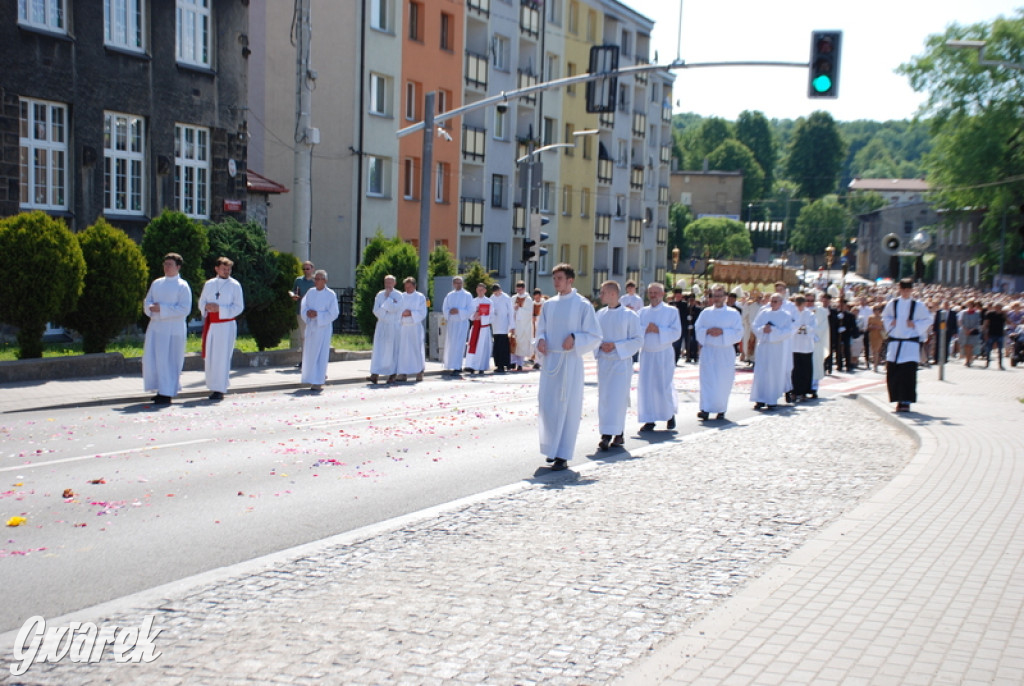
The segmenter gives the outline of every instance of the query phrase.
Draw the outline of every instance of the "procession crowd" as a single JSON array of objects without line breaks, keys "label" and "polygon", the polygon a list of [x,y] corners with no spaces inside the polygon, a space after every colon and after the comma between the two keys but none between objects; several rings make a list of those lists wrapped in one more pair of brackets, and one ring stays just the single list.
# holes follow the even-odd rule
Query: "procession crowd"
[{"label": "procession crowd", "polygon": [[[455,277],[442,306],[444,376],[487,373],[516,373],[531,369],[541,372],[538,396],[540,447],[554,471],[565,469],[574,451],[582,409],[585,356],[593,354],[598,365],[599,450],[622,444],[635,362],[639,362],[637,374],[637,415],[641,432],[655,431],[657,421],[674,431],[678,400],[673,376],[679,362],[700,364],[699,420],[724,420],[738,362],[754,367],[750,399],[758,411],[816,398],[820,379],[836,370],[853,373],[863,355],[865,370],[885,365],[890,401],[903,413],[916,401],[917,366],[960,357],[968,367],[980,355],[988,366],[993,352],[1002,370],[1004,351],[1016,365],[1024,328],[1024,295],[984,293],[974,289],[919,285],[905,278],[899,284],[838,287],[823,280],[791,296],[785,283],[777,282],[770,294],[714,285],[704,294],[698,286],[668,294],[663,284],[653,282],[646,287],[647,305],[634,282],[605,281],[600,288],[600,309],[574,288],[575,270],[564,262],[551,270],[555,295],[546,298],[539,288],[528,294],[522,281],[510,297],[499,284],[477,284],[475,297],[464,289],[462,277]],[[428,306],[413,277],[404,278],[399,292],[395,276],[388,275],[372,306],[376,320],[369,383],[421,381],[425,370],[425,324]],[[143,307],[150,319],[143,356],[144,388],[158,392],[153,402],[167,405],[180,390],[187,316],[191,309],[191,291],[179,274],[182,258],[172,252],[164,258],[164,277],[153,282]],[[244,309],[241,286],[231,276],[231,260],[221,257],[216,264],[217,276],[205,283],[199,305],[203,313],[203,349],[210,400],[220,400],[227,390],[237,317]],[[337,297],[327,285],[327,274],[307,261],[290,294],[297,304],[298,341],[302,348],[302,382],[318,393],[325,383],[333,321],[339,316]]]}]

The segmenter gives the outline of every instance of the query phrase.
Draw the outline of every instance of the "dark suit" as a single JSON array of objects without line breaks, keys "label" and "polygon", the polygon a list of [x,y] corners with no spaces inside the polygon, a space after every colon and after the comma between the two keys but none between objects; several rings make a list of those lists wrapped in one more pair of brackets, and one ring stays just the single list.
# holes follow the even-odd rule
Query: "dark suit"
[{"label": "dark suit", "polygon": [[855,368],[851,346],[852,338],[859,333],[855,316],[851,311],[830,310],[829,320],[832,337],[831,338],[832,351],[836,359],[835,363],[838,370],[843,371],[853,372]]},{"label": "dark suit", "polygon": [[695,323],[703,308],[694,304],[689,307],[686,317],[684,333],[687,337],[686,344],[686,361],[696,363],[699,359],[699,345],[695,333]]}]

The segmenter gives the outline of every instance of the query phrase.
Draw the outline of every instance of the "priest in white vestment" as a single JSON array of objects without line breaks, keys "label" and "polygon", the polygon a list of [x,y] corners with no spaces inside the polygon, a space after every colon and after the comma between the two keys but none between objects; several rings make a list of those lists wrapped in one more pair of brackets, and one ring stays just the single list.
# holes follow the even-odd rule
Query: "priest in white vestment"
[{"label": "priest in white vestment", "polygon": [[820,380],[825,376],[825,369],[824,365],[825,359],[831,350],[831,330],[829,320],[829,309],[816,301],[816,293],[812,291],[806,294],[807,308],[813,313],[815,320],[817,337],[812,357],[812,387],[810,398],[816,398]]},{"label": "priest in white vestment", "polygon": [[543,303],[537,325],[537,353],[543,357],[538,397],[540,449],[555,472],[566,468],[573,455],[581,418],[584,386],[584,357],[601,344],[601,331],[592,305],[588,299],[578,294],[573,287],[576,271],[569,265],[561,262],[552,269],[553,284],[557,294]]},{"label": "priest in white vestment", "polygon": [[703,309],[697,319],[695,326],[695,334],[701,347],[699,361],[700,387],[698,419],[708,420],[710,413],[716,413],[716,419],[725,419],[730,394],[735,378],[735,344],[742,340],[743,332],[742,317],[739,312],[725,304],[726,294],[724,286],[715,283],[711,290],[712,306]]},{"label": "priest in white vestment", "polygon": [[417,381],[422,381],[425,368],[425,353],[424,322],[427,316],[426,296],[416,290],[416,279],[410,276],[403,280],[402,308],[400,322],[397,370],[397,381],[406,381],[409,375],[415,375]]},{"label": "priest in white vestment", "polygon": [[374,300],[373,313],[377,319],[373,340],[369,382],[376,384],[381,376],[386,376],[388,384],[395,381],[397,373],[398,347],[402,306],[402,294],[395,289],[396,279],[392,274],[384,277],[384,289],[378,292]]},{"label": "priest in white vestment", "polygon": [[640,353],[638,383],[638,420],[644,424],[639,431],[652,431],[656,421],[666,421],[668,430],[674,430],[678,400],[674,382],[674,350],[671,344],[682,336],[682,331],[679,311],[673,306],[664,303],[665,289],[661,283],[651,283],[647,290],[649,305],[640,310],[641,330],[644,335],[644,342]]},{"label": "priest in white vestment", "polygon": [[453,280],[453,290],[446,295],[442,307],[445,336],[443,359],[443,374],[455,376],[461,372],[465,355],[470,319],[473,309],[473,296],[464,289],[462,277],[456,276]]},{"label": "priest in white vestment", "polygon": [[183,367],[187,334],[186,321],[192,309],[192,294],[188,284],[179,274],[183,259],[176,253],[168,253],[163,260],[164,276],[153,281],[145,297],[143,310],[150,320],[146,330],[142,363],[144,390],[157,392],[152,402],[163,405],[170,404],[172,398],[181,391],[180,376]]},{"label": "priest in white vestment", "polygon": [[643,340],[638,313],[620,304],[618,282],[606,281],[600,287],[601,302],[607,305],[595,314],[602,333],[602,342],[594,353],[597,362],[598,380],[598,417],[601,437],[598,448],[607,451],[610,445],[623,445],[626,412],[629,405],[630,388],[633,371],[633,357],[641,348]]},{"label": "priest in white vestment", "polygon": [[770,304],[760,311],[753,324],[753,330],[757,340],[756,362],[750,398],[755,404],[754,409],[766,408],[773,409],[781,396],[785,395],[791,386],[790,376],[792,363],[791,348],[788,342],[793,332],[793,320],[790,314],[782,308],[784,297],[778,293],[773,293],[770,298]]},{"label": "priest in white vestment", "polygon": [[203,315],[202,353],[205,363],[205,382],[211,392],[209,400],[221,400],[229,385],[231,363],[237,332],[236,318],[245,310],[242,288],[238,281],[230,277],[234,263],[227,257],[219,257],[215,264],[216,277],[205,282],[199,301],[199,308]]},{"label": "priest in white vestment", "polygon": [[510,335],[511,355],[511,362],[516,371],[523,371],[523,366],[527,359],[533,355],[534,350],[533,335],[532,297],[526,292],[525,282],[519,281],[516,285],[516,294],[512,297],[513,307],[513,329]]},{"label": "priest in white vestment", "polygon": [[333,329],[333,322],[339,317],[339,307],[336,293],[326,286],[328,277],[326,271],[321,269],[313,273],[314,288],[308,290],[301,300],[300,307],[304,321],[304,341],[302,353],[302,368],[301,383],[310,385],[312,391],[321,391],[325,381],[330,354]]},{"label": "priest in white vestment", "polygon": [[473,303],[470,318],[470,328],[466,356],[463,367],[472,373],[481,374],[490,369],[490,360],[492,351],[491,318],[492,301],[486,296],[487,288],[483,282],[477,284],[476,289],[477,297],[473,299]]}]

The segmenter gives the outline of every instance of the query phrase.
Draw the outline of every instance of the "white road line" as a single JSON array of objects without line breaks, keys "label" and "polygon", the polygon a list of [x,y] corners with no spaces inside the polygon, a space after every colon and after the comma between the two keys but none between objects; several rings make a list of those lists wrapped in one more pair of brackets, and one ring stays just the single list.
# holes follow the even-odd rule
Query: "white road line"
[{"label": "white road line", "polygon": [[0,468],[0,472],[19,471],[44,466],[48,466],[103,457],[151,451],[155,450],[185,446],[214,441],[216,439],[208,438],[168,444],[154,445],[109,452],[93,454],[35,463],[25,464],[8,467]]}]

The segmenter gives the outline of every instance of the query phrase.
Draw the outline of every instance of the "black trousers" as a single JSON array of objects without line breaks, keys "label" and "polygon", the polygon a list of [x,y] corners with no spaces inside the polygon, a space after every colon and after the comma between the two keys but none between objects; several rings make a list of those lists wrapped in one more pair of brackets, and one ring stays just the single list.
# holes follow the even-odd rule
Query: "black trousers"
[{"label": "black trousers", "polygon": [[510,343],[508,334],[493,334],[492,338],[493,342],[493,347],[492,354],[495,365],[498,369],[507,369],[511,366],[510,351]]},{"label": "black trousers", "polygon": [[914,362],[899,363],[887,362],[886,364],[888,393],[890,402],[916,403],[916,378],[918,363]]},{"label": "black trousers", "polygon": [[800,397],[809,394],[813,391],[812,385],[813,375],[813,353],[793,353],[793,367],[791,375],[793,393]]}]

